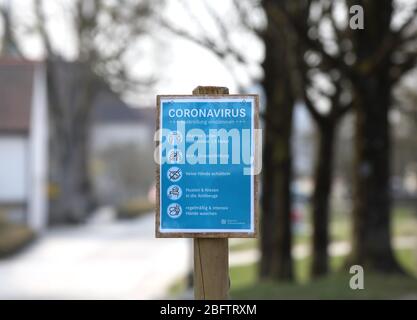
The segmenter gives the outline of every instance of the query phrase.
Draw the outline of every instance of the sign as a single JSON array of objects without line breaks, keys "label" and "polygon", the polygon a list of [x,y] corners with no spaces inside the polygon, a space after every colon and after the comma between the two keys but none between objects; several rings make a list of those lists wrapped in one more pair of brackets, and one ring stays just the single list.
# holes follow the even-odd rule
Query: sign
[{"label": "sign", "polygon": [[158,96],[157,145],[157,204],[156,233],[157,237],[255,237],[257,229],[257,180],[255,166],[255,153],[257,145],[254,132],[258,127],[258,97],[254,95],[225,95],[195,96]]}]

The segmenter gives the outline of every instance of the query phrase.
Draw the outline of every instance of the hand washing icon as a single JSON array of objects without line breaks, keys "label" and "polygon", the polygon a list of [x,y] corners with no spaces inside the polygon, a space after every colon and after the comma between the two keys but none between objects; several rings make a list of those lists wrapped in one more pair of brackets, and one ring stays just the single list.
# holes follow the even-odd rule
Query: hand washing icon
[{"label": "hand washing icon", "polygon": [[167,211],[168,216],[172,218],[176,218],[180,217],[182,213],[182,209],[180,205],[176,203],[173,203],[168,206]]}]

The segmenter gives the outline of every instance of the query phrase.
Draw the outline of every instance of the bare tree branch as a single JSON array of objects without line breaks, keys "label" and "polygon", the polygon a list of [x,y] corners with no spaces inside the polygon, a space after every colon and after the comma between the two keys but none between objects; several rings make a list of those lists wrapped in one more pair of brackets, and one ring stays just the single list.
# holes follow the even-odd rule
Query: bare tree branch
[{"label": "bare tree branch", "polygon": [[304,94],[303,99],[305,103],[307,109],[313,118],[316,123],[320,126],[325,120],[325,116],[319,112],[317,108],[314,104],[312,100],[308,97],[307,90],[304,90]]},{"label": "bare tree branch", "polygon": [[237,0],[233,0],[234,7],[235,7],[237,11],[240,18],[240,20],[243,26],[244,26],[248,29],[253,31],[256,35],[260,36],[261,34],[261,30],[257,29],[250,20],[251,15],[249,11],[245,9],[243,5],[242,6],[242,1]]},{"label": "bare tree branch", "polygon": [[335,92],[334,93],[330,99],[331,103],[331,110],[329,115],[331,119],[331,120],[336,121],[343,117],[346,113],[352,109],[354,104],[353,100],[345,104],[342,104],[341,100],[341,96],[343,92],[344,89],[342,85],[342,81],[338,80],[334,80],[332,84],[335,88]]},{"label": "bare tree branch", "polygon": [[184,30],[173,26],[164,20],[159,19],[159,23],[166,29],[171,32],[181,37],[199,45],[211,51],[215,54],[221,59],[224,59],[230,56],[234,58],[237,61],[244,64],[248,64],[249,62],[246,57],[245,57],[237,50],[236,50],[226,43],[224,48],[220,48],[216,42],[209,38],[204,36],[195,36],[188,32]]},{"label": "bare tree branch", "polygon": [[11,16],[11,7],[4,4],[0,6],[0,16],[3,21],[3,36],[0,42],[0,56],[2,52],[6,51],[10,54],[18,56],[23,56],[15,37],[15,31],[12,25]]},{"label": "bare tree branch", "polygon": [[[202,26],[199,20],[190,9],[186,3],[182,3],[184,7],[199,29],[195,35],[189,31],[175,26],[175,25],[163,17],[159,16],[157,20],[158,24],[168,31],[197,45],[208,50],[217,56],[222,63],[227,67],[231,75],[234,79],[239,91],[243,90],[242,81],[235,71],[235,67],[231,65],[233,61],[246,66],[251,64],[251,61],[238,49],[233,46],[230,33],[233,28],[225,23],[227,22],[204,0],[204,5],[206,10],[215,23],[219,31],[220,40],[213,35]],[[246,28],[245,22],[241,21]],[[248,29],[255,32],[253,28]],[[228,59],[232,57],[232,61]]]},{"label": "bare tree branch", "polygon": [[37,28],[42,42],[47,55],[50,56],[55,56],[55,53],[52,47],[50,36],[45,26],[46,20],[43,9],[43,0],[35,0],[34,6],[35,10],[35,14],[37,19]]},{"label": "bare tree branch", "polygon": [[417,4],[416,4],[413,10],[410,14],[410,16],[405,22],[397,31],[393,31],[392,34],[396,37],[402,38],[401,37],[407,29],[408,27],[412,25],[412,23],[416,21],[417,19]]},{"label": "bare tree branch", "polygon": [[365,74],[370,74],[380,67],[388,59],[390,54],[401,47],[417,39],[417,31],[408,35],[404,35],[407,28],[412,25],[412,23],[417,21],[417,3],[409,17],[409,18],[398,30],[389,32],[384,39],[381,44],[379,49],[370,57],[364,61],[360,63],[360,68]]},{"label": "bare tree branch", "polygon": [[404,61],[404,62],[398,64],[394,64],[391,68],[391,72],[390,72],[392,84],[398,82],[405,73],[417,67],[417,54],[413,53],[410,53]]},{"label": "bare tree branch", "polygon": [[319,40],[310,38],[308,35],[308,31],[305,25],[298,22],[288,11],[280,2],[273,2],[268,0],[266,6],[267,4],[267,10],[272,20],[273,21],[279,23],[279,18],[285,18],[293,28],[296,33],[306,46],[312,50],[319,53],[323,59],[323,63],[327,65],[331,68],[336,68],[340,70],[347,77],[351,79],[356,79],[355,68],[346,64],[344,60],[340,57],[336,57],[331,55],[327,53],[322,44]]}]

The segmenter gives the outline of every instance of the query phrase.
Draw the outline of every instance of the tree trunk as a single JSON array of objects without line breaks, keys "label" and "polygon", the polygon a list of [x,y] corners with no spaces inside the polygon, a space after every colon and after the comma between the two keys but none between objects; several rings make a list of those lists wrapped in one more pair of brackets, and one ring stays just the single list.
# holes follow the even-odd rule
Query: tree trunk
[{"label": "tree trunk", "polygon": [[[88,132],[89,128],[86,123],[79,123],[77,130],[71,130],[70,135],[65,143],[59,138],[54,142],[55,147],[54,150],[56,159],[55,163],[57,164],[55,175],[55,181],[59,189],[58,197],[54,200],[51,215],[51,223],[76,223],[83,222],[90,212],[91,206],[91,189],[88,172]],[[57,137],[62,136],[58,133]]]},{"label": "tree trunk", "polygon": [[265,133],[263,184],[262,207],[261,232],[261,261],[260,274],[261,278],[269,278],[285,280],[291,280],[293,277],[293,264],[291,254],[292,239],[291,236],[291,211],[290,192],[291,170],[291,156],[289,142],[285,137],[277,134],[266,128]]},{"label": "tree trunk", "polygon": [[391,208],[390,185],[390,156],[389,117],[390,94],[391,90],[389,80],[383,75],[365,79],[360,84],[360,93],[361,103],[356,110],[355,165],[355,177],[353,242],[352,263],[359,264],[369,269],[386,272],[396,272],[401,270],[394,256],[390,240],[390,212]]},{"label": "tree trunk", "polygon": [[314,177],[315,185],[312,202],[313,208],[313,239],[312,266],[311,273],[314,278],[328,273],[329,267],[328,247],[329,243],[329,212],[331,189],[333,169],[334,153],[333,155],[336,122],[331,121],[326,121],[319,125],[319,144],[316,157],[316,165]]},{"label": "tree trunk", "polygon": [[78,223],[83,221],[92,210],[93,200],[88,167],[88,159],[91,104],[94,94],[93,78],[91,72],[85,65],[53,60],[48,60],[47,73],[51,130],[50,145],[51,180],[54,186],[54,190],[50,204],[50,211],[49,218],[51,224],[70,223]]},{"label": "tree trunk", "polygon": [[[399,272],[401,269],[395,259],[390,240],[390,218],[391,206],[390,183],[390,151],[389,108],[391,104],[391,95],[392,85],[390,77],[391,55],[387,55],[380,63],[378,68],[367,74],[366,70],[358,73],[353,82],[355,89],[355,98],[358,102],[356,108],[356,120],[354,189],[353,230],[353,249],[350,263],[360,264],[368,270],[388,272]],[[393,0],[380,1],[377,5],[374,0],[363,0],[362,4],[364,11],[365,29],[352,31],[352,39],[357,61],[367,61],[379,51],[385,37],[389,33],[393,12]],[[354,4],[354,0],[349,0],[349,4]]]},{"label": "tree trunk", "polygon": [[285,44],[285,36],[283,30],[269,25],[264,34],[264,41],[266,48],[266,56],[263,64],[264,74],[264,86],[267,102],[266,110],[264,115],[265,123],[265,140],[263,160],[262,201],[261,234],[261,249],[260,278],[287,280],[293,279],[293,263],[291,253],[292,240],[291,233],[291,196],[290,187],[292,172],[292,155],[290,142],[292,127],[292,119],[294,100],[290,83],[290,68],[287,62],[288,49]]}]

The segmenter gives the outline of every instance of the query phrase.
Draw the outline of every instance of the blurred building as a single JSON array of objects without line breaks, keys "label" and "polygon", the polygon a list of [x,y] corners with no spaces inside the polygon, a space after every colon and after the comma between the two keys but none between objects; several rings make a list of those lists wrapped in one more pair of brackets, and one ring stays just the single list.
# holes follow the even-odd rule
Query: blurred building
[{"label": "blurred building", "polygon": [[0,211],[6,212],[9,218],[16,221],[26,221],[33,230],[40,231],[45,226],[47,206],[46,186],[47,182],[48,123],[46,82],[45,71],[42,63],[32,62],[9,58],[0,60],[0,193]]},{"label": "blurred building", "polygon": [[[48,217],[48,181],[54,174],[54,166],[48,161],[51,150],[48,132],[52,134],[48,121],[48,99],[45,64],[16,58],[0,58],[0,209],[10,220],[27,223],[33,229],[39,231],[46,227],[47,221],[54,220]],[[154,109],[146,108],[132,108],[125,103],[107,85],[102,85],[93,102],[93,110],[90,147],[91,170],[95,196],[99,205],[117,205],[127,199],[147,194],[153,180],[153,135],[155,123]],[[58,66],[64,70],[63,75],[76,67],[67,62],[63,62]]]},{"label": "blurred building", "polygon": [[153,157],[154,145],[153,138],[155,127],[155,108],[134,108],[127,105],[116,95],[109,91],[103,91],[97,96],[93,110],[93,123],[91,135],[91,156],[92,174],[95,197],[100,205],[113,205],[117,206],[130,199],[141,197],[145,198],[154,179],[154,164]]}]

